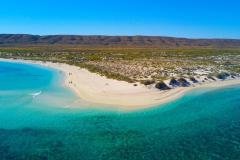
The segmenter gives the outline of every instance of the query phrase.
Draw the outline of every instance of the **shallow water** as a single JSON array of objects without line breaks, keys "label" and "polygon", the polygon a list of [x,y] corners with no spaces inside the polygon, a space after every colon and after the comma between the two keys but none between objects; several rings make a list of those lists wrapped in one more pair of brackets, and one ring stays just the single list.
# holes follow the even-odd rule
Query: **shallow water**
[{"label": "shallow water", "polygon": [[192,91],[182,98],[160,107],[156,107],[135,112],[125,113],[115,111],[99,110],[93,108],[87,109],[80,105],[84,103],[74,103],[79,100],[71,91],[61,85],[59,76],[63,76],[58,71],[29,65],[0,62],[0,159],[35,160],[43,160],[47,159],[54,160],[87,160],[91,159],[116,160],[142,160],[140,159],[149,160],[195,160],[199,159],[204,160],[227,159],[236,160],[240,160],[240,86],[234,86],[216,90],[204,90]]}]

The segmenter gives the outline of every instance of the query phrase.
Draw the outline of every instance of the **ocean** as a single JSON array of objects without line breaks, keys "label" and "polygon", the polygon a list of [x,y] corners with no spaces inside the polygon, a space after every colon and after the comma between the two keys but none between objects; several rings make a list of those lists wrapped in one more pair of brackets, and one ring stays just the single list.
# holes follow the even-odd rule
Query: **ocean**
[{"label": "ocean", "polygon": [[207,89],[195,90],[188,93],[183,97],[179,99],[163,105],[141,110],[129,112],[125,112],[103,109],[97,106],[88,108],[86,103],[82,101],[70,90],[62,85],[62,73],[56,70],[28,64],[4,62],[0,61],[0,160],[240,160],[240,86],[231,86],[219,89]]}]

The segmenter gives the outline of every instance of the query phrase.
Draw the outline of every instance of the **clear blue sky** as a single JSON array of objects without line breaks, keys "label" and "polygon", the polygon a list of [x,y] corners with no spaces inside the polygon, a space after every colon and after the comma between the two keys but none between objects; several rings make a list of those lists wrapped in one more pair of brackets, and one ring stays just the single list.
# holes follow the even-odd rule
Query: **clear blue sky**
[{"label": "clear blue sky", "polygon": [[0,33],[22,33],[46,35],[55,34],[106,35],[158,35],[197,38],[240,38],[240,0],[83,0],[85,1],[77,0],[0,0]]}]

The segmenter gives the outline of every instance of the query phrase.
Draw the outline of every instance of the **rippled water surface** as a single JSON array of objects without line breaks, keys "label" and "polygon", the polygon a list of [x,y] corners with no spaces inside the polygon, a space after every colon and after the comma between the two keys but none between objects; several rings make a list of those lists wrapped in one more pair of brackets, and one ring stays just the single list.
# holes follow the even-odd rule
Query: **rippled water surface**
[{"label": "rippled water surface", "polygon": [[0,62],[0,159],[33,160],[44,160],[48,159],[53,160],[95,160],[99,159],[106,160],[175,160],[219,160],[240,160],[240,86],[234,86],[216,90],[205,90],[193,91],[177,101],[162,106],[135,112],[127,113],[112,111],[82,108],[79,103],[74,103],[79,100],[71,91],[63,87],[60,80],[61,73],[54,70],[28,65],[12,63]]}]

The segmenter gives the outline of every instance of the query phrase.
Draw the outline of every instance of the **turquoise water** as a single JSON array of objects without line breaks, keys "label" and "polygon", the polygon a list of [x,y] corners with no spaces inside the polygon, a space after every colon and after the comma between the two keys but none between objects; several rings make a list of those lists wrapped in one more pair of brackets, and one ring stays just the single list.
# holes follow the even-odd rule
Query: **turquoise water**
[{"label": "turquoise water", "polygon": [[57,71],[39,67],[21,64],[0,62],[0,160],[94,160],[98,159],[107,160],[177,160],[240,160],[240,86],[234,86],[216,90],[200,90],[189,93],[180,99],[162,106],[130,113],[124,113],[115,111],[99,110],[92,108],[87,110],[82,102],[78,102],[78,98],[69,90],[63,87],[59,77],[63,74]]}]

